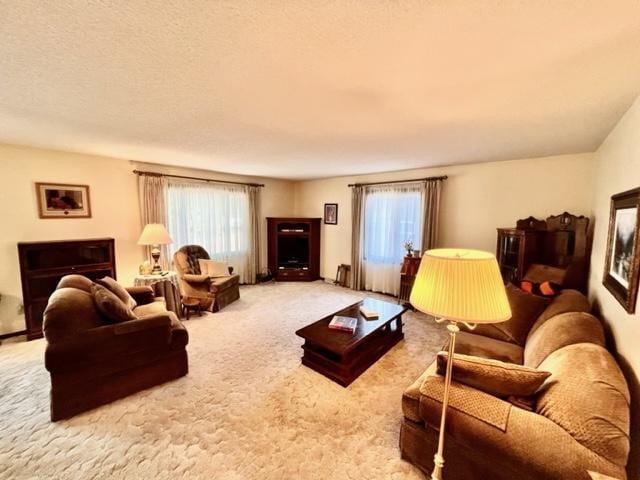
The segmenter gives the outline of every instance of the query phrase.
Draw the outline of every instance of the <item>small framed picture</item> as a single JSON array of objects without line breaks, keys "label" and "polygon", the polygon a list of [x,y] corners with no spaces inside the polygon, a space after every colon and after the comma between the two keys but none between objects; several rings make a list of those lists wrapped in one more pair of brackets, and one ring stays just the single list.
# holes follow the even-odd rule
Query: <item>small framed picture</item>
[{"label": "small framed picture", "polygon": [[334,203],[324,203],[324,224],[337,225],[338,221],[338,204]]},{"label": "small framed picture", "polygon": [[91,211],[88,185],[79,185],[36,182],[36,192],[38,203],[39,216],[41,219],[58,218],[91,218]]},{"label": "small framed picture", "polygon": [[638,278],[640,267],[640,257],[638,253],[639,236],[640,188],[636,188],[611,197],[611,204],[608,235],[603,284],[621,304],[628,313],[634,313],[635,309],[638,287]]}]

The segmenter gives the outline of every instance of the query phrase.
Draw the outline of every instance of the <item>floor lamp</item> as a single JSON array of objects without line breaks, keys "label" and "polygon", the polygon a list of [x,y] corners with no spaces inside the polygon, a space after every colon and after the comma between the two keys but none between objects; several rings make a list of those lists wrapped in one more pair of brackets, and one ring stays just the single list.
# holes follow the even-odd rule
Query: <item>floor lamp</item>
[{"label": "floor lamp", "polygon": [[484,251],[464,249],[437,249],[424,252],[409,300],[415,308],[427,314],[434,316],[437,322],[447,322],[447,328],[450,336],[441,419],[439,433],[438,448],[434,458],[434,468],[431,480],[441,480],[444,463],[443,451],[445,426],[452,372],[456,335],[459,331],[458,323],[462,323],[473,329],[475,324],[504,322],[512,316],[504,285],[497,262],[494,255]]}]

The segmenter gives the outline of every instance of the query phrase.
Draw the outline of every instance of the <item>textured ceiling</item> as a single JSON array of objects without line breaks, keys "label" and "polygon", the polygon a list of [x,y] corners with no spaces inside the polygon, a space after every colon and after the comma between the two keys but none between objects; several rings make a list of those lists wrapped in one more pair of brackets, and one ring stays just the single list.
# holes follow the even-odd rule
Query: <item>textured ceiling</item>
[{"label": "textured ceiling", "polygon": [[470,162],[594,151],[640,91],[640,0],[353,0],[349,1],[147,0],[0,0],[0,141],[236,173],[289,178],[311,178]]}]

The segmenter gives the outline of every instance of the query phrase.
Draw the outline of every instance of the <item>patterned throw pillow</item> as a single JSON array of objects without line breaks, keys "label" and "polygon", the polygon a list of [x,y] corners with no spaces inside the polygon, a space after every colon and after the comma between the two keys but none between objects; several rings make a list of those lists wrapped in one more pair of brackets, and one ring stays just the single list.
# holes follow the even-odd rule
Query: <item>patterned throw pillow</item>
[{"label": "patterned throw pillow", "polygon": [[[520,365],[489,359],[459,354],[455,354],[452,371],[452,379],[498,397],[505,398],[512,396],[517,397],[527,397],[535,394],[538,389],[551,374],[551,373]],[[438,374],[445,375],[448,358],[448,352],[438,352],[437,359]]]},{"label": "patterned throw pillow", "polygon": [[114,323],[118,323],[130,320],[136,319],[137,317],[128,306],[117,297],[113,292],[101,285],[93,283],[91,290],[93,300],[97,308],[106,319]]}]

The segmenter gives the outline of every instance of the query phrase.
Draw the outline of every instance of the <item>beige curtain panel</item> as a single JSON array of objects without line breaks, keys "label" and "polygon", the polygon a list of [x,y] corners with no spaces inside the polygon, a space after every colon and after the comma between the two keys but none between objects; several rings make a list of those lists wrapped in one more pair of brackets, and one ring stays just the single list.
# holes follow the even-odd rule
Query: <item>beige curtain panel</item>
[{"label": "beige curtain panel", "polygon": [[[168,220],[166,206],[166,201],[167,181],[165,177],[153,175],[138,175],[138,184],[139,202],[141,217],[141,232],[143,227],[150,223],[159,223],[167,226]],[[163,270],[170,270],[168,245],[161,245],[161,251],[160,264]],[[148,258],[151,259],[151,246],[146,248]]]},{"label": "beige curtain panel", "polygon": [[256,277],[260,269],[260,223],[259,219],[260,205],[260,188],[256,186],[247,186],[247,191],[249,198],[249,202],[250,236],[250,254],[248,270],[248,282],[252,284],[256,282]]},{"label": "beige curtain panel", "polygon": [[423,188],[422,217],[423,217],[421,246],[422,252],[438,247],[439,221],[439,216],[443,179],[435,179],[433,180],[425,180]]},{"label": "beige curtain panel", "polygon": [[363,273],[363,234],[364,212],[364,196],[365,187],[361,186],[354,186],[352,189],[352,231],[351,266],[351,288],[355,290],[361,290],[364,288]]}]

